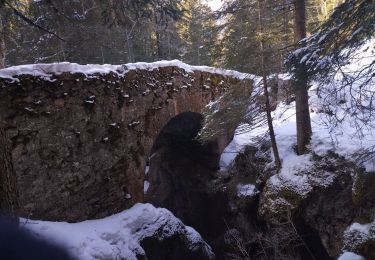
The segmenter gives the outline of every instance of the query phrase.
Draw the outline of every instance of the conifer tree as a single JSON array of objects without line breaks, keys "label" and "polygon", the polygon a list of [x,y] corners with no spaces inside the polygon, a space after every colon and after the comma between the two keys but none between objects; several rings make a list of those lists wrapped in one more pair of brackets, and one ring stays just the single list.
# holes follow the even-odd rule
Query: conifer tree
[{"label": "conifer tree", "polygon": [[184,62],[194,65],[210,65],[213,63],[215,42],[217,35],[216,27],[214,18],[210,11],[210,8],[206,5],[202,3],[202,0],[186,0],[181,3],[184,12],[182,18],[178,22],[179,36],[181,40],[181,46],[182,50],[181,57]]},{"label": "conifer tree", "polygon": [[[298,154],[302,154],[306,152],[306,147],[309,142],[312,134],[310,114],[308,100],[308,81],[306,68],[303,63],[295,67],[296,68],[293,81],[293,86],[295,91],[296,103],[296,116],[297,138],[297,148]],[[295,33],[295,42],[297,43],[306,37],[306,9],[305,0],[296,0],[294,3],[295,11],[294,15]]]},{"label": "conifer tree", "polygon": [[[343,120],[344,117],[350,115],[354,120],[358,120],[358,125],[366,125],[370,126],[374,120],[373,112],[373,98],[375,95],[373,88],[375,65],[375,59],[369,59],[365,62],[360,61],[355,55],[358,55],[358,50],[369,38],[374,37],[375,29],[375,5],[374,1],[366,0],[347,0],[335,9],[331,16],[319,28],[316,32],[301,42],[301,47],[289,55],[287,62],[291,72],[297,76],[299,68],[305,67],[308,80],[315,80],[321,83],[319,90],[320,95],[325,94],[329,101],[324,104],[326,112],[330,115],[331,120],[336,121],[336,124]],[[343,69],[352,60],[357,60],[357,64],[363,64],[355,70],[347,70]],[[335,113],[338,107],[341,109],[340,115]]]}]

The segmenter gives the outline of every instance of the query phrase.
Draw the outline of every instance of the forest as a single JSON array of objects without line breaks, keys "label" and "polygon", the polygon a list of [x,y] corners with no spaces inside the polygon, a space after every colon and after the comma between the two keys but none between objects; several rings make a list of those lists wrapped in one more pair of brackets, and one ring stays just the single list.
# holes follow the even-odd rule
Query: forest
[{"label": "forest", "polygon": [[[2,11],[2,42],[5,46],[1,55],[5,57],[4,66],[11,66],[23,64],[56,62],[63,61],[76,62],[82,64],[121,64],[141,61],[150,62],[158,60],[168,60],[177,59],[192,65],[203,65],[221,67],[256,74],[260,58],[259,40],[263,39],[265,45],[267,69],[272,73],[284,72],[283,60],[294,47],[293,5],[288,0],[282,1],[224,1],[221,9],[214,11],[203,1],[116,1],[45,1],[40,1],[7,1]],[[310,34],[326,19],[333,9],[341,1],[322,1],[316,0],[306,2],[307,30]],[[259,8],[262,16],[263,32],[259,32]],[[33,26],[31,22],[45,30]]]},{"label": "forest", "polygon": [[157,260],[223,259],[375,260],[375,53],[375,2],[370,0],[55,0],[0,0],[0,259],[146,259]]}]

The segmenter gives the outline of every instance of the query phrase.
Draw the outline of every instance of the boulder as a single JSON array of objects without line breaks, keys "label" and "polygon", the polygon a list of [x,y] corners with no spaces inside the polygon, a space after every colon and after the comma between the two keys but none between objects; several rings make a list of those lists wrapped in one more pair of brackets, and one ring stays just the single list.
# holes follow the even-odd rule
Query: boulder
[{"label": "boulder", "polygon": [[216,258],[211,248],[193,228],[186,226],[168,210],[161,208],[156,208],[150,204],[137,204],[131,208],[115,215],[103,219],[86,221],[77,223],[55,222],[28,220],[22,219],[22,226],[36,236],[46,239],[52,243],[64,246],[68,249],[72,256],[85,260],[98,259],[102,260],[111,259],[124,259],[128,260],[143,259],[159,260],[192,259],[203,260]]},{"label": "boulder", "polygon": [[358,223],[354,223],[347,228],[344,233],[344,245],[343,250],[357,253],[366,257],[366,259],[375,259],[375,218],[374,221],[370,223],[362,224]]}]

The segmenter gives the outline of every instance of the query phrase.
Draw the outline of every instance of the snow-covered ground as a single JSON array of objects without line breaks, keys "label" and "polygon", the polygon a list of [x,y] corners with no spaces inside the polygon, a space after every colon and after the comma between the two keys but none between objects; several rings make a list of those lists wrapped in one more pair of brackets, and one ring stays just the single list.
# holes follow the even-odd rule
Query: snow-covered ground
[{"label": "snow-covered ground", "polygon": [[97,64],[91,64],[83,65],[75,63],[63,62],[57,63],[20,65],[7,68],[0,70],[0,78],[9,79],[9,80],[18,81],[17,76],[22,75],[29,75],[38,76],[50,81],[53,75],[58,75],[64,73],[82,73],[89,77],[89,75],[114,73],[123,76],[129,71],[138,69],[143,70],[152,70],[164,67],[174,66],[185,70],[186,72],[191,73],[194,71],[198,71],[207,72],[215,74],[219,74],[236,78],[241,79],[249,78],[250,75],[246,73],[241,73],[236,71],[204,66],[192,66],[182,62],[183,61],[176,60],[166,61],[164,60],[151,63],[140,62],[120,65],[115,65],[105,64],[101,65]]},{"label": "snow-covered ground", "polygon": [[[335,113],[340,116],[341,124],[331,126],[328,114],[322,113],[324,103],[328,100],[326,95],[325,100],[317,94],[319,86],[315,82],[309,91],[309,101],[313,134],[309,147],[310,151],[319,155],[323,155],[331,151],[343,156],[349,160],[353,160],[365,168],[368,174],[375,174],[375,158],[365,161],[356,161],[356,155],[366,151],[372,151],[375,147],[375,126],[368,122],[355,120],[341,104],[335,104]],[[295,101],[288,105],[283,103],[279,104],[276,110],[272,113],[277,143],[282,163],[282,168],[279,174],[272,176],[267,182],[268,187],[275,190],[286,186],[304,198],[312,189],[312,184],[320,186],[327,186],[336,178],[328,172],[319,176],[308,175],[303,172],[312,166],[311,153],[300,156],[296,155],[294,148],[296,144],[296,118]],[[269,139],[268,132],[268,126],[264,125],[248,132],[238,131],[233,140],[226,148],[221,158],[221,167],[225,169],[231,164],[238,153],[247,145],[257,145],[259,138]],[[375,39],[365,44],[358,52],[364,58],[351,62],[344,70],[361,71],[357,69],[373,62],[375,49]],[[367,225],[354,224],[347,229],[346,234],[355,232],[363,239],[374,239],[374,222]],[[349,98],[365,98],[356,96],[349,96],[353,93],[359,93],[358,86],[362,83],[360,79],[352,85],[353,89],[344,89],[346,101],[350,104]],[[338,259],[343,260],[361,260],[365,258],[350,252],[346,251]],[[375,82],[373,78],[366,87],[366,94],[375,93]],[[336,87],[340,86],[340,79],[337,79]],[[363,129],[360,133],[357,128]]]},{"label": "snow-covered ground", "polygon": [[[334,126],[330,125],[327,119],[327,114],[321,113],[324,100],[317,95],[318,86],[315,82],[308,92],[310,97],[309,102],[313,133],[311,142],[309,149],[318,155],[323,155],[330,150],[335,152],[345,157],[350,160],[358,152],[375,147],[375,129],[372,127],[365,127],[362,133],[358,132],[358,122],[354,122],[353,118],[348,116],[343,117],[341,124]],[[290,103],[292,104],[287,105],[283,103],[279,104],[277,108],[272,114],[276,137],[279,151],[283,164],[280,176],[291,177],[290,175],[297,170],[310,166],[310,155],[297,156],[293,148],[296,144],[296,135],[295,102]],[[265,125],[248,132],[242,132],[236,135],[233,140],[226,148],[221,158],[221,166],[226,167],[232,162],[238,153],[247,145],[254,145],[256,140],[260,137],[268,138],[268,127]],[[372,61],[373,55],[375,44],[375,40],[368,43],[359,50],[365,58],[359,63],[352,62],[346,69],[357,70],[359,66],[364,66]],[[363,164],[368,172],[375,171],[375,161],[368,161]],[[368,86],[372,92],[375,92],[375,81],[371,80]],[[338,114],[343,113],[338,107]]]},{"label": "snow-covered ground", "polygon": [[143,239],[148,237],[155,236],[159,241],[174,235],[180,235],[186,237],[187,243],[187,247],[192,250],[203,248],[207,254],[213,256],[213,252],[209,246],[193,228],[186,226],[169,211],[162,208],[156,208],[150,204],[137,204],[130,209],[106,218],[98,220],[91,220],[78,223],[55,222],[41,221],[21,219],[21,226],[29,231],[33,234],[52,243],[63,246],[75,257],[80,260],[103,259],[125,259],[129,260],[136,259],[136,255],[144,255],[144,251],[140,244]]},{"label": "snow-covered ground", "polygon": [[[357,131],[349,116],[339,127],[335,128],[326,125],[326,115],[318,112],[319,100],[316,95],[316,88],[312,87],[309,92],[310,96],[311,117],[313,133],[311,143],[308,149],[322,156],[330,150],[331,150],[351,160],[354,154],[365,149],[369,149],[375,146],[375,132],[370,129],[364,133],[364,136],[357,135]],[[296,155],[294,148],[296,142],[295,101],[289,105],[284,104],[280,104],[273,113],[273,122],[279,151],[283,166],[279,176],[291,177],[292,173],[310,166],[310,154],[300,156]],[[221,158],[221,166],[226,167],[232,162],[238,153],[247,145],[255,145],[259,137],[268,138],[268,127],[265,125],[254,130],[236,135],[232,141],[225,150]],[[368,171],[374,171],[374,165],[370,162],[364,165]]]}]

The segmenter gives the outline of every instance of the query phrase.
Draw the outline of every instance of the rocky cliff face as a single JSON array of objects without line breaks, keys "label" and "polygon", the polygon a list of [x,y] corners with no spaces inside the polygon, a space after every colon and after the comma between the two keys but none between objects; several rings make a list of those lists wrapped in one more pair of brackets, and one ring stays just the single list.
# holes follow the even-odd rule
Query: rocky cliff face
[{"label": "rocky cliff face", "polygon": [[[21,215],[39,219],[74,221],[103,217],[121,211],[143,200],[143,186],[145,165],[154,141],[162,128],[171,118],[185,111],[200,112],[206,104],[220,95],[228,88],[240,84],[251,85],[250,81],[199,70],[189,71],[177,66],[165,66],[158,68],[135,68],[122,73],[114,71],[87,75],[81,72],[71,72],[53,73],[46,78],[42,69],[34,76],[29,74],[14,75],[9,79],[0,76],[0,119],[5,121],[7,132],[13,141],[13,157],[20,191]],[[227,144],[229,139],[221,143]]]},{"label": "rocky cliff face", "polygon": [[[269,159],[260,148],[248,147],[243,153],[238,156],[233,166],[223,175],[215,181],[216,190],[226,194],[229,199],[229,210],[227,222],[228,228],[224,235],[228,249],[225,253],[240,256],[245,252],[256,255],[261,259],[277,259],[285,257],[289,259],[337,259],[343,252],[348,251],[361,255],[368,259],[373,259],[375,242],[374,229],[375,209],[373,189],[374,174],[366,172],[361,168],[334,153],[329,153],[323,156],[313,155],[310,168],[296,173],[302,179],[289,180],[277,175],[269,166]],[[247,185],[255,187],[247,195],[238,189]]]}]

